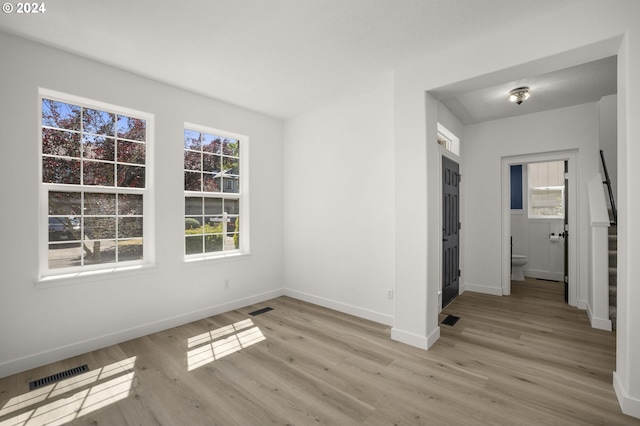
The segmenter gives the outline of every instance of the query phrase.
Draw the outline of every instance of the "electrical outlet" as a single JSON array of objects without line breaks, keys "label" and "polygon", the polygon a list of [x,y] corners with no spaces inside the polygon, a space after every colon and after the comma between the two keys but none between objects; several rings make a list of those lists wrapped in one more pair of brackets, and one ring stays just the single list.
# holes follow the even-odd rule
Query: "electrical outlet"
[{"label": "electrical outlet", "polygon": [[391,301],[394,297],[394,290],[392,289],[388,289],[387,294],[388,299],[391,299]]}]

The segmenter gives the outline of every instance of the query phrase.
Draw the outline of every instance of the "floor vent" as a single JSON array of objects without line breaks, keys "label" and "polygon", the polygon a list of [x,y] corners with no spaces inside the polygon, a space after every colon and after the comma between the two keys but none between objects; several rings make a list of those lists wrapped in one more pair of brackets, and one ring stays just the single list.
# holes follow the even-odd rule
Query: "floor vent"
[{"label": "floor vent", "polygon": [[270,307],[266,307],[249,313],[249,315],[254,316],[262,314],[269,311],[273,310],[274,309]]},{"label": "floor vent", "polygon": [[442,324],[452,326],[454,326],[460,318],[460,317],[455,316],[451,315],[449,315],[440,323]]},{"label": "floor vent", "polygon": [[87,364],[68,370],[58,373],[52,375],[47,377],[36,380],[29,383],[29,391],[34,390],[52,383],[75,376],[83,373],[89,371]]}]

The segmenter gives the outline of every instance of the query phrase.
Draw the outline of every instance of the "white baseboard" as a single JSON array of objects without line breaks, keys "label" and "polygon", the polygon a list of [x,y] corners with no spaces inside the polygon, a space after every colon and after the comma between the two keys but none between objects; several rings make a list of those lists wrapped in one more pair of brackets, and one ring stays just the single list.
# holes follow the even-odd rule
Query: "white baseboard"
[{"label": "white baseboard", "polygon": [[365,309],[352,305],[347,304],[337,301],[290,289],[283,289],[283,295],[287,296],[317,305],[355,316],[372,321],[390,326],[393,325],[393,316]]},{"label": "white baseboard", "polygon": [[606,318],[599,318],[594,316],[590,305],[586,303],[586,309],[592,328],[594,328],[608,331],[612,331],[612,323],[610,319]]},{"label": "white baseboard", "polygon": [[528,269],[524,269],[524,275],[531,278],[535,278],[547,280],[558,281],[564,281],[564,272],[556,272],[544,270]]},{"label": "white baseboard", "polygon": [[416,347],[427,350],[439,339],[440,335],[440,329],[438,326],[428,337],[417,335],[416,334],[395,328],[391,328],[391,339],[396,341],[410,345]]},{"label": "white baseboard", "polygon": [[621,411],[625,414],[633,417],[640,418],[640,399],[631,397],[625,392],[619,377],[615,371],[613,374],[613,386],[619,403],[621,408]]},{"label": "white baseboard", "polygon": [[465,291],[475,292],[480,293],[492,295],[502,296],[503,295],[501,287],[492,287],[473,284],[465,283]]},{"label": "white baseboard", "polygon": [[72,357],[130,340],[182,325],[218,314],[241,308],[275,298],[283,295],[282,288],[257,295],[235,300],[196,311],[168,318],[78,342],[24,357],[0,363],[0,378]]}]

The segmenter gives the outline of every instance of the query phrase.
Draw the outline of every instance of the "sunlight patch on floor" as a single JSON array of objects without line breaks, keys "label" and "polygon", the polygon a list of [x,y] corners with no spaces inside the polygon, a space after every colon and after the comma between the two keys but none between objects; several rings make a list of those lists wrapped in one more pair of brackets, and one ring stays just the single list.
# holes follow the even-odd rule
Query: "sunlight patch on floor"
[{"label": "sunlight patch on floor", "polygon": [[[128,397],[132,386],[135,373],[132,371],[135,364],[136,357],[132,357],[125,360],[60,381],[15,397],[8,401],[0,410],[0,426],[27,426],[61,425],[83,416]],[[2,420],[2,418],[13,413],[18,413],[12,417]],[[34,406],[51,399],[54,400],[38,406]],[[71,394],[78,389],[82,390]]]},{"label": "sunlight patch on floor", "polygon": [[262,341],[267,340],[260,329],[256,326],[250,318],[227,326],[222,327],[193,337],[189,339],[187,345],[190,350],[187,353],[187,370],[191,371]]}]

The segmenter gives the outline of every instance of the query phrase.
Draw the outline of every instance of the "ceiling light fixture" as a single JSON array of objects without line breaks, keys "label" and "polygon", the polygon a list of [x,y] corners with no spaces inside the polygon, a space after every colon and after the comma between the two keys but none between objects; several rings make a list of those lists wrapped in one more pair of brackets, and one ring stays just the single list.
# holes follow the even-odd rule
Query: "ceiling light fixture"
[{"label": "ceiling light fixture", "polygon": [[517,103],[519,105],[525,100],[529,98],[530,96],[530,91],[529,87],[521,87],[514,89],[510,92],[509,97],[509,101]]}]

